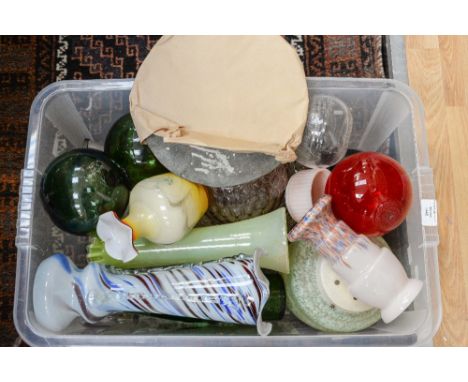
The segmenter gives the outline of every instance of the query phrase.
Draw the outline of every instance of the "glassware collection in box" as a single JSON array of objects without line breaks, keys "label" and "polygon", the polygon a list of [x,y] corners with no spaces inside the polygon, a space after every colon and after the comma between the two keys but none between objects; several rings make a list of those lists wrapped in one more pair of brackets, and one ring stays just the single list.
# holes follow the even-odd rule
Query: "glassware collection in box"
[{"label": "glassware collection in box", "polygon": [[[66,254],[51,254],[39,265],[34,279],[33,306],[37,320],[44,328],[57,333],[64,330],[76,319],[92,324],[109,315],[125,312],[168,317],[256,326],[259,335],[267,336],[286,309],[300,320],[316,330],[330,332],[354,332],[370,327],[380,320],[386,323],[393,321],[413,302],[422,288],[422,282],[408,277],[403,267],[381,236],[395,229],[404,221],[412,202],[412,182],[402,166],[392,158],[376,152],[359,152],[346,156],[353,124],[349,107],[337,97],[317,93],[304,102],[305,77],[297,76],[297,58],[282,46],[281,37],[219,37],[246,54],[237,67],[242,68],[253,59],[260,59],[248,49],[261,42],[276,50],[283,66],[290,67],[292,87],[277,100],[272,93],[265,102],[265,94],[251,95],[240,100],[237,94],[225,95],[225,99],[207,102],[207,91],[217,84],[216,71],[201,74],[203,80],[191,81],[193,98],[183,95],[179,109],[145,87],[161,79],[158,70],[165,70],[164,51],[179,52],[187,42],[184,37],[165,39],[157,44],[139,72],[131,96],[131,113],[118,120],[108,133],[104,150],[78,149],[67,152],[54,159],[43,174],[40,191],[43,204],[53,223],[66,232],[90,237],[86,255],[88,264],[80,270]],[[193,36],[203,53],[222,42],[207,37]],[[274,133],[289,116],[294,125],[284,131],[289,137],[279,139]],[[272,116],[254,112],[255,104],[260,110],[275,106],[272,137],[268,137]],[[243,141],[232,130],[236,123],[248,127],[250,132]],[[201,94],[196,107],[207,112],[216,106],[212,116],[193,111],[188,102],[195,102],[197,91]],[[250,111],[239,116],[232,114],[238,104]],[[262,86],[261,77],[255,84],[238,82],[237,87]],[[220,117],[229,119],[225,126],[217,125]],[[264,142],[254,142],[262,134],[266,135]],[[190,116],[192,111],[195,122],[191,131]],[[296,223],[288,232],[288,219]],[[186,89],[180,83],[174,92]],[[227,145],[230,139],[234,142],[232,151]],[[158,61],[151,55],[162,52]]]}]

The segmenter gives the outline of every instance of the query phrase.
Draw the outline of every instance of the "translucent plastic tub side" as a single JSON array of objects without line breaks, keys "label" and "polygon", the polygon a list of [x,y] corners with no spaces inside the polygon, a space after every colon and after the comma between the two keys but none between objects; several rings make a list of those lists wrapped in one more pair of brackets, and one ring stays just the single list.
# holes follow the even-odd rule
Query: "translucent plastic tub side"
[{"label": "translucent plastic tub side", "polygon": [[104,319],[97,325],[91,326],[77,320],[63,333],[49,333],[36,322],[32,308],[32,286],[36,268],[42,260],[56,252],[62,252],[70,256],[80,266],[85,265],[85,248],[89,239],[64,233],[53,225],[40,203],[38,187],[43,171],[53,158],[82,144],[85,139],[91,139],[94,147],[102,147],[107,133],[114,122],[129,110],[128,95],[132,85],[132,80],[64,81],[50,85],[37,95],[31,109],[25,164],[22,176],[18,209],[17,238],[18,256],[14,316],[16,328],[25,341],[32,345],[66,346],[71,345],[199,346],[207,345],[224,346],[400,346],[424,344],[434,336],[441,319],[440,290],[437,255],[438,235],[436,222],[424,216],[425,207],[435,199],[431,169],[428,160],[423,111],[418,97],[404,84],[391,80],[308,78],[309,92],[336,96],[351,108],[354,123],[351,138],[351,148],[384,152],[398,160],[409,173],[413,183],[414,203],[404,224],[385,237],[411,276],[423,280],[425,284],[423,290],[410,308],[395,321],[388,325],[379,323],[365,331],[349,334],[331,334],[318,332],[302,323],[288,313],[284,319],[275,323],[272,334],[265,338],[257,336],[254,328],[240,326],[232,329],[215,326],[200,330],[190,324],[143,316],[119,315]]}]

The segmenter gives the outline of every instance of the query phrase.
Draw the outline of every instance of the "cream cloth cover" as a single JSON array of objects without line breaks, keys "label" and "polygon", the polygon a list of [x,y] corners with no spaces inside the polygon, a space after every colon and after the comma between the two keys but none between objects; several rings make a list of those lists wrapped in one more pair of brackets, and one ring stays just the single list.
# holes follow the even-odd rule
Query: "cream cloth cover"
[{"label": "cream cloth cover", "polygon": [[164,137],[165,142],[189,144],[241,152],[260,152],[274,156],[279,162],[289,162],[296,159],[295,150],[301,141],[308,110],[308,91],[303,67],[294,49],[280,36],[166,36],[161,38],[148,55],[138,72],[130,96],[131,114],[141,141],[154,134]]}]

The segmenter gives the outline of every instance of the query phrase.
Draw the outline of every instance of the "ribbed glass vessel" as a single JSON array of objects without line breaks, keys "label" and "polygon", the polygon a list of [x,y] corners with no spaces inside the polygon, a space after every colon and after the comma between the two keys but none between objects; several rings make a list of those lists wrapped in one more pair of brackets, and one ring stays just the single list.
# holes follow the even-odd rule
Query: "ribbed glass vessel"
[{"label": "ribbed glass vessel", "polygon": [[209,206],[207,214],[212,221],[218,223],[227,223],[239,221],[265,214],[274,210],[281,205],[284,193],[288,180],[288,171],[286,165],[280,165],[276,169],[264,176],[254,181],[237,186],[213,188],[207,187],[209,202]]}]

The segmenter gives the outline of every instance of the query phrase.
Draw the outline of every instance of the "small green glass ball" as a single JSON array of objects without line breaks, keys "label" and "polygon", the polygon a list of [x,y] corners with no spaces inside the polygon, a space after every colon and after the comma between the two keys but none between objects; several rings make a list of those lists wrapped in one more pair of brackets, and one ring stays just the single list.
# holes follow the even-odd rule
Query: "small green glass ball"
[{"label": "small green glass ball", "polygon": [[140,181],[149,177],[163,173],[168,171],[156,158],[148,146],[141,144],[132,119],[130,114],[126,114],[113,125],[106,138],[104,151],[109,157],[125,170],[130,181],[131,187],[133,187]]},{"label": "small green glass ball", "polygon": [[129,191],[128,180],[125,173],[102,152],[90,149],[77,149],[66,153],[54,159],[46,169],[42,178],[40,190],[41,198],[45,209],[55,224],[64,231],[74,234],[85,235],[95,230],[100,215],[109,211],[114,211],[121,217],[125,211],[129,197]]}]

